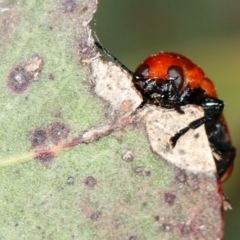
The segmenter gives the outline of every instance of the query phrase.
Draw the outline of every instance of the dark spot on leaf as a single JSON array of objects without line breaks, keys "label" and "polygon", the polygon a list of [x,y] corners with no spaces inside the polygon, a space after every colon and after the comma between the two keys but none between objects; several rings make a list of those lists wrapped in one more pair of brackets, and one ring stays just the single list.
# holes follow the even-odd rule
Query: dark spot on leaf
[{"label": "dark spot on leaf", "polygon": [[43,58],[37,55],[33,55],[28,61],[21,63],[18,64],[10,73],[8,79],[8,85],[11,90],[15,93],[21,93],[25,91],[33,81],[37,81],[39,79],[43,64]]},{"label": "dark spot on leaf", "polygon": [[96,221],[100,218],[101,214],[101,212],[99,211],[95,211],[97,212],[92,213],[90,217],[92,221]]},{"label": "dark spot on leaf", "polygon": [[174,204],[176,197],[176,195],[171,193],[165,193],[164,196],[164,200],[168,205],[172,206]]},{"label": "dark spot on leaf", "polygon": [[137,240],[137,236],[130,236],[128,240]]},{"label": "dark spot on leaf", "polygon": [[55,79],[55,75],[52,73],[50,73],[48,77],[49,80],[54,80]]},{"label": "dark spot on leaf", "polygon": [[132,161],[134,158],[133,152],[129,150],[127,150],[122,156],[123,161],[128,162]]},{"label": "dark spot on leaf", "polygon": [[82,14],[86,12],[88,10],[88,6],[84,6],[86,7],[83,7],[81,11],[82,13]]},{"label": "dark spot on leaf", "polygon": [[176,182],[180,184],[185,184],[187,182],[188,178],[188,177],[185,171],[184,170],[180,170],[180,172],[179,170],[175,178]]},{"label": "dark spot on leaf", "polygon": [[19,66],[15,68],[11,71],[11,72],[9,76],[8,83],[9,88],[15,93],[19,93],[18,94],[23,92],[27,89],[30,84],[32,80],[31,76],[25,71],[24,67],[20,66]]},{"label": "dark spot on leaf", "polygon": [[143,177],[147,177],[151,175],[151,172],[148,170],[144,168],[146,167],[140,166],[139,166],[134,169],[134,170],[137,175]]},{"label": "dark spot on leaf", "polygon": [[149,171],[144,172],[146,173],[146,176],[150,176],[151,174],[151,172]]},{"label": "dark spot on leaf", "polygon": [[186,154],[185,150],[181,149],[177,152],[181,155],[182,155]]},{"label": "dark spot on leaf", "polygon": [[171,225],[167,223],[164,223],[160,225],[160,230],[161,228],[164,232],[168,232],[171,231]]},{"label": "dark spot on leaf", "polygon": [[115,218],[112,220],[112,224],[115,228],[119,228],[125,225],[125,219],[123,217],[119,216],[120,217]]},{"label": "dark spot on leaf", "polygon": [[52,161],[54,159],[54,155],[52,151],[51,153],[51,151],[46,149],[47,150],[42,150],[36,153],[36,157],[34,157],[44,163],[48,163]]},{"label": "dark spot on leaf", "polygon": [[94,186],[97,184],[97,180],[93,177],[92,176],[88,176],[85,180],[84,182],[86,186],[87,186],[90,188],[96,187]]},{"label": "dark spot on leaf", "polygon": [[67,182],[69,185],[73,185],[75,182],[75,181],[74,177],[70,176],[69,178],[68,176]]},{"label": "dark spot on leaf", "polygon": [[65,123],[61,122],[56,122],[52,124],[49,129],[49,136],[51,140],[54,144],[57,144],[63,140],[67,138],[68,135],[70,130],[69,129],[69,128]]},{"label": "dark spot on leaf", "polygon": [[71,13],[76,9],[77,5],[75,0],[66,0],[62,2],[61,7],[65,13]]},{"label": "dark spot on leaf", "polygon": [[194,136],[196,139],[199,138],[200,134],[199,136],[199,133],[196,133]]},{"label": "dark spot on leaf", "polygon": [[169,143],[166,143],[165,147],[165,151],[169,152],[172,148],[171,147]]},{"label": "dark spot on leaf", "polygon": [[30,135],[30,139],[32,147],[40,146],[44,144],[47,139],[48,135],[47,137],[47,131],[45,129],[41,128],[38,128],[33,131],[32,131]]},{"label": "dark spot on leaf", "polygon": [[180,228],[181,233],[185,235],[192,233],[191,232],[191,226],[186,224],[183,224]]},{"label": "dark spot on leaf", "polygon": [[188,185],[191,189],[191,190],[195,191],[199,190],[200,186],[200,179],[197,177],[199,176],[193,175],[189,181],[188,180]]}]

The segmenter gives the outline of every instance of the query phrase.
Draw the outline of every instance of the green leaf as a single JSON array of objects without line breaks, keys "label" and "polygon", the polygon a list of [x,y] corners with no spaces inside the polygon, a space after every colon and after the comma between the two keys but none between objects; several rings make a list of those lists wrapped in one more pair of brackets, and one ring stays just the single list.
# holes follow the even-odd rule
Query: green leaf
[{"label": "green leaf", "polygon": [[[208,239],[215,239],[222,236],[221,194],[214,174],[181,169],[163,157],[154,144],[153,134],[162,135],[151,127],[152,113],[160,114],[157,109],[146,106],[143,110],[136,110],[141,102],[141,98],[132,85],[128,76],[111,63],[103,63],[98,58],[88,24],[97,8],[94,0],[84,1],[64,0],[62,1],[31,1],[7,2],[1,17],[1,64],[0,121],[1,125],[0,178],[0,239],[159,239],[175,239],[196,236]],[[197,141],[207,141],[203,128],[199,134],[206,138]],[[170,114],[180,119],[173,110]],[[177,147],[174,154],[179,155]],[[166,119],[163,115],[159,119]],[[205,153],[209,155],[210,149]]]}]

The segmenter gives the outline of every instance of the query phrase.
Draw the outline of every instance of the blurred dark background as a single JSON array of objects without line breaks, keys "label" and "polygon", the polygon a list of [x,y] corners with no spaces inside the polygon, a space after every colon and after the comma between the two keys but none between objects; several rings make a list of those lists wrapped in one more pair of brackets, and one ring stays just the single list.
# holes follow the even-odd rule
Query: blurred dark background
[{"label": "blurred dark background", "polygon": [[[187,0],[183,1],[175,0],[168,1],[160,0],[145,1],[141,0],[125,0],[117,1],[99,0],[99,8],[92,23],[93,27],[104,46],[105,46],[127,66],[133,71],[148,55],[162,51],[172,51],[180,53],[188,57],[202,68],[209,78],[213,80],[217,88],[219,98],[225,100],[225,108],[224,112],[228,123],[234,145],[239,149],[240,145],[240,44],[240,1],[236,0],[225,0],[221,1],[215,0],[207,0],[197,1]],[[235,160],[235,166],[233,175],[224,185],[224,191],[230,199],[234,210],[226,212],[225,240],[240,240],[240,153]]]}]

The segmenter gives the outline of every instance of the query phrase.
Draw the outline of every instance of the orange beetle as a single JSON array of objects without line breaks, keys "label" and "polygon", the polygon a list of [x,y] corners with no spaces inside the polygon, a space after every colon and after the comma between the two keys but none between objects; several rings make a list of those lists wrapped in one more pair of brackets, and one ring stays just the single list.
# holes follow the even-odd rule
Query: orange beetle
[{"label": "orange beetle", "polygon": [[218,176],[221,182],[225,181],[231,175],[233,167],[233,163],[236,153],[236,149],[232,146],[229,131],[225,120],[222,114],[224,106],[224,102],[218,99],[216,91],[213,82],[205,76],[204,71],[187,58],[179,54],[163,52],[150,56],[139,65],[135,72],[131,71],[116,58],[105,48],[99,43],[99,42],[95,42],[96,46],[102,50],[133,77],[133,82],[136,88],[141,94],[143,98],[143,102],[141,106],[146,103],[153,104],[166,108],[173,108],[178,112],[183,114],[184,113],[181,107],[188,104],[194,104],[202,107],[204,111],[204,116],[192,122],[173,136],[170,140],[172,147],[174,147],[178,139],[190,129],[195,129],[204,124],[210,145],[216,165]]},{"label": "orange beetle", "polygon": [[222,114],[224,103],[217,98],[217,94],[213,82],[205,76],[204,71],[187,58],[179,54],[173,53],[161,53],[150,56],[142,63],[133,74],[133,81],[135,86],[140,92],[142,94],[144,103],[150,103],[158,105],[165,108],[175,108],[179,113],[183,113],[180,107],[189,104],[193,104],[201,106],[204,109],[205,116],[192,122],[185,128],[181,130],[170,139],[173,147],[179,138],[190,129],[195,129],[204,123],[210,146],[212,150],[216,165],[219,178],[223,182],[230,176],[233,168],[233,163],[236,153],[236,149],[232,146],[229,131],[225,120]]}]

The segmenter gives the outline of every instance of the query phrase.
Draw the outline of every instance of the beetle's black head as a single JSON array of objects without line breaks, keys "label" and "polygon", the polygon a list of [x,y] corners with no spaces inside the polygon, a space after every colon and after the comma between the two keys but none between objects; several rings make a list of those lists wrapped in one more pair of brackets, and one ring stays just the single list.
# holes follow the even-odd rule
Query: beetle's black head
[{"label": "beetle's black head", "polygon": [[133,77],[133,81],[135,86],[140,92],[146,102],[155,104],[167,108],[173,108],[178,105],[180,93],[181,89],[183,85],[183,73],[180,67],[176,66],[171,66],[168,70],[166,79],[154,78],[150,78],[149,75],[148,66],[143,64],[142,63],[136,71]]}]

